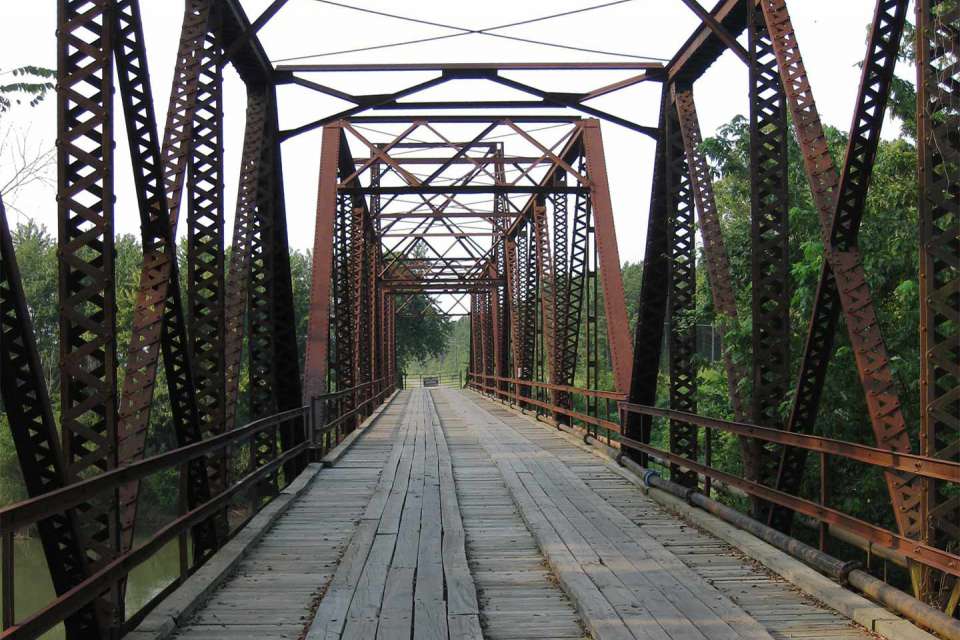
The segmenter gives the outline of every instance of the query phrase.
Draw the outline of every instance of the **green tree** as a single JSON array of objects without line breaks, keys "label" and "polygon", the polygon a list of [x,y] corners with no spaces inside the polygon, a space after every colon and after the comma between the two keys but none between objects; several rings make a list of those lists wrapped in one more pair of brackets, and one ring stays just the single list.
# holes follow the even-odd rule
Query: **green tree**
[{"label": "green tree", "polygon": [[432,357],[439,358],[447,352],[449,339],[453,331],[453,325],[435,306],[428,295],[418,294],[406,300],[402,310],[398,313],[396,329],[398,367],[402,370],[414,362],[422,363]]},{"label": "green tree", "polygon": [[[916,148],[910,139],[902,138],[880,144],[860,237],[864,264],[897,379],[907,423],[916,439],[919,401],[919,364],[917,275],[918,249],[916,236],[917,220]],[[730,336],[737,360],[748,365],[753,361],[749,343],[751,291],[750,254],[738,248],[749,247],[750,227],[749,128],[745,119],[737,116],[703,144],[716,169],[715,189],[736,290],[741,325]],[[789,204],[791,276],[792,370],[797,372],[823,258],[818,218],[802,166],[799,147],[790,135]],[[817,432],[831,437],[869,444],[876,444],[846,329],[841,321],[817,420]],[[852,514],[874,521],[893,523],[882,476],[866,466],[836,459],[831,461],[831,483],[835,486],[858,486],[858,492],[836,492],[834,505]],[[702,413],[730,416],[722,376],[716,367],[704,367],[701,376]],[[846,146],[846,134],[827,126],[830,149],[839,166]],[[738,456],[733,438],[723,437],[718,457],[722,465],[735,466]],[[708,287],[701,286],[699,312],[707,320],[713,319]],[[811,472],[803,491],[808,495],[816,494],[815,479]],[[789,410],[792,393],[781,403],[784,417]]]}]

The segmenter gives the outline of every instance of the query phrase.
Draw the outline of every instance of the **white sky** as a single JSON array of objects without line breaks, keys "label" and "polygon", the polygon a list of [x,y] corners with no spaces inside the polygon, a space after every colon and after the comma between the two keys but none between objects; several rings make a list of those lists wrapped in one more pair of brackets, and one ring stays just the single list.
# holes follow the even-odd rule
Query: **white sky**
[{"label": "white sky", "polygon": [[[866,30],[876,3],[871,0],[792,0],[790,8],[823,121],[845,129],[849,126],[859,78],[857,64],[864,56]],[[505,30],[504,34],[628,54],[669,58],[695,27],[698,19],[678,0],[637,0],[612,7]],[[312,0],[292,0],[260,34],[269,57],[277,59],[447,34],[454,31],[359,13]],[[622,262],[642,260],[654,145],[650,138],[604,122],[602,126]],[[524,44],[475,34],[424,44],[306,60],[326,63],[449,62],[613,61],[617,58]],[[350,4],[471,29],[478,29],[597,4],[602,0],[445,2],[436,0],[344,0]],[[54,0],[5,1],[0,9],[0,73],[25,64],[55,67],[55,4]],[[284,143],[283,154],[290,246],[303,250],[312,244],[320,138],[318,130]],[[158,120],[163,124],[182,16],[182,2],[171,0],[141,0]],[[736,115],[747,113],[747,72],[740,59],[727,52],[694,87],[704,136]],[[228,220],[233,217],[245,103],[243,85],[231,70],[226,81],[226,189]],[[0,128],[24,135],[32,148],[50,147],[55,139],[55,101],[52,97],[36,108],[18,107],[4,117]],[[344,103],[298,87],[280,87],[281,128],[289,128],[344,109]],[[117,106],[116,232],[140,234],[119,102]],[[643,124],[656,125],[659,84],[647,83],[595,101],[592,105]],[[305,76],[352,93],[381,93],[426,80],[432,73],[408,73],[386,76],[379,74],[334,74]],[[598,87],[627,76],[632,72],[523,73],[510,76],[548,90],[577,91]],[[54,231],[57,225],[54,181],[33,185],[9,200],[15,219],[27,215]],[[479,81],[448,84],[412,99],[496,99],[513,97],[510,90]],[[270,0],[243,0],[251,21],[270,4]],[[0,155],[0,185],[10,173],[10,158]],[[2,84],[11,80],[10,74],[0,76]]]}]

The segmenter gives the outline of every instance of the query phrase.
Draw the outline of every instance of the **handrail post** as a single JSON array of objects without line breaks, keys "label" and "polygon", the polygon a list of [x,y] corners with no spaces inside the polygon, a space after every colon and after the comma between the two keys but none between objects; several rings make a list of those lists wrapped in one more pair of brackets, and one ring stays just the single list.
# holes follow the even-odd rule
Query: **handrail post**
[{"label": "handrail post", "polygon": [[6,630],[15,624],[14,579],[14,533],[11,529],[2,533],[2,567],[0,571],[2,575],[2,628]]},{"label": "handrail post", "polygon": [[[179,581],[182,582],[187,579],[189,572],[188,541],[186,528],[178,535],[179,575]],[[178,515],[182,517],[189,510],[188,506],[187,497],[188,475],[187,466],[181,465],[179,468],[178,497]]]}]

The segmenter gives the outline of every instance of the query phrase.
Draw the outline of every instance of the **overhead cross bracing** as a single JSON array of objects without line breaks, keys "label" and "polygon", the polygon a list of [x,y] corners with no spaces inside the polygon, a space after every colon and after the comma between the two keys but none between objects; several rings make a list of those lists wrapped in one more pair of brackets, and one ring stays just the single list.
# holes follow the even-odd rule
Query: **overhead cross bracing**
[{"label": "overhead cross bracing", "polygon": [[[570,163],[580,153],[582,121],[551,125],[529,120],[517,124],[508,118],[472,123],[433,123],[421,120],[372,127],[348,121],[336,125],[351,149],[355,171],[339,179],[338,192],[353,195],[361,189],[370,209],[370,217],[384,257],[378,275],[384,288],[394,293],[431,292],[443,293],[437,303],[444,312],[465,295],[505,283],[502,277],[491,277],[491,269],[505,238],[525,220],[544,197],[531,190],[563,198],[586,194],[587,187],[571,177],[570,184],[555,185],[551,176],[573,170]],[[338,135],[332,125],[326,135]],[[437,193],[427,191],[435,186]]]}]

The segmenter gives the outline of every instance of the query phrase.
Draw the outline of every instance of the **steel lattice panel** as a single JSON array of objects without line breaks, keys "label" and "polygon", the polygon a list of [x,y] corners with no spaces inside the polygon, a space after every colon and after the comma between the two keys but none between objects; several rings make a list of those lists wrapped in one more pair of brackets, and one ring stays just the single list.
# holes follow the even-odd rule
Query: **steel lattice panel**
[{"label": "steel lattice panel", "polygon": [[[35,497],[65,486],[64,466],[56,426],[19,271],[4,207],[0,199],[0,364],[0,393],[28,496]],[[56,594],[62,595],[83,581],[88,574],[75,514],[70,512],[51,516],[38,523],[38,532]],[[94,637],[103,635],[93,606],[86,606],[65,620],[67,638],[74,639]]]},{"label": "steel lattice panel", "polygon": [[[830,242],[839,249],[855,248],[862,218],[885,111],[906,17],[908,3],[904,0],[883,0],[878,7],[872,31],[855,111],[851,138],[835,202],[835,211],[831,225]],[[787,430],[805,433],[814,433],[819,403],[829,363],[833,355],[834,338],[842,306],[830,263],[825,263],[821,270],[793,405],[787,426]],[[792,493],[799,491],[808,457],[803,450],[789,448],[782,451],[776,483],[779,489]],[[771,525],[787,532],[791,525],[791,514],[787,509],[775,508],[771,515]]]},{"label": "steel lattice panel", "polygon": [[[198,419],[192,364],[189,357],[186,326],[181,299],[173,224],[169,214],[161,147],[159,143],[139,7],[137,0],[123,0],[115,6],[117,44],[115,50],[121,96],[139,206],[144,257],[134,312],[123,387],[119,408],[119,463],[128,464],[143,458],[161,350],[164,356],[166,378],[172,410],[174,431],[180,446],[199,442],[202,436]],[[132,547],[140,484],[134,481],[120,490],[122,550]],[[198,460],[188,465],[187,502],[192,507],[208,499],[209,491],[204,460]],[[194,555],[199,561],[217,549],[217,538],[211,522],[194,528]],[[165,141],[173,135],[165,131]],[[182,161],[175,166],[182,171]]]},{"label": "steel lattice panel", "polygon": [[[665,87],[662,98],[659,125],[660,136],[656,146],[651,199],[647,227],[644,265],[634,341],[634,359],[629,397],[631,402],[652,405],[656,403],[657,383],[660,368],[667,304],[669,277],[669,264],[668,255],[670,232],[667,175],[666,117],[672,107],[668,100],[668,92]],[[624,426],[626,436],[642,442],[649,442],[652,426],[650,417],[630,414]],[[642,464],[646,462],[646,456],[632,449],[626,455]]]},{"label": "steel lattice panel", "polygon": [[[750,55],[750,91],[751,251],[753,380],[750,412],[753,423],[778,428],[783,426],[780,406],[790,386],[790,282],[788,174],[788,128],[786,99],[781,83],[780,71],[761,9],[756,7],[748,14],[748,47]],[[757,441],[750,441],[744,466],[747,477],[772,485],[776,471],[775,448]],[[769,505],[758,500],[752,500],[753,515],[763,520],[767,519]]]},{"label": "steel lattice panel", "polygon": [[[921,176],[921,351],[926,357],[921,372],[922,454],[957,461],[960,457],[960,370],[960,300],[957,295],[960,272],[958,261],[960,242],[960,187],[958,183],[957,160],[960,155],[960,114],[958,90],[960,86],[960,7],[943,0],[919,0],[918,12],[920,32],[918,74],[920,114],[919,129]],[[930,481],[925,505],[928,541],[944,547],[960,539],[960,496],[950,492],[949,482]],[[935,593],[936,581],[928,580],[931,599],[942,606],[950,602],[955,606],[960,592],[960,582],[954,578],[951,595],[948,580],[946,593]]]},{"label": "steel lattice panel", "polygon": [[[831,156],[794,31],[784,0],[762,0],[761,4],[779,66],[783,73],[782,80],[802,153],[805,168],[827,248],[825,258],[836,279],[842,309],[878,447],[898,451],[911,451],[911,445],[895,381],[858,248],[836,244],[832,236],[837,189],[841,180]],[[919,538],[922,531],[920,482],[913,476],[887,471],[885,475],[895,517],[901,534],[911,538]]]},{"label": "steel lattice panel", "polygon": [[[669,338],[670,403],[671,409],[696,413],[697,375],[695,329],[696,256],[695,245],[695,214],[693,196],[678,117],[675,110],[671,109],[666,121],[667,167],[668,196],[670,203],[669,296],[668,306]],[[697,460],[699,448],[697,426],[672,419],[669,428],[670,451],[692,460]],[[698,479],[696,472],[685,470],[673,463],[670,473],[672,481],[688,487],[697,487]]]},{"label": "steel lattice panel", "polygon": [[[66,480],[70,483],[117,467],[117,376],[116,315],[113,222],[113,44],[112,3],[105,0],[59,0],[58,5],[58,139],[57,152],[59,177],[58,200],[59,313],[60,325],[61,419]],[[80,535],[91,570],[97,570],[114,558],[120,547],[119,512],[116,497],[108,494],[78,508]],[[109,620],[120,601],[100,599],[101,620]]]}]

